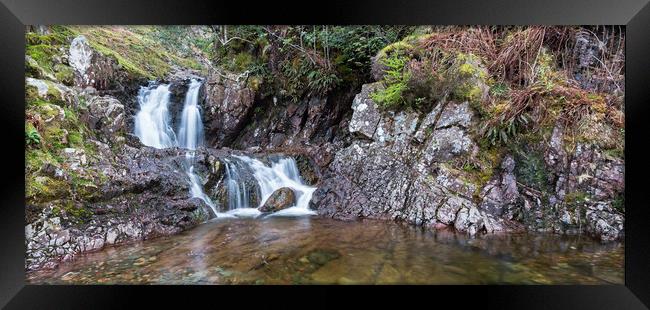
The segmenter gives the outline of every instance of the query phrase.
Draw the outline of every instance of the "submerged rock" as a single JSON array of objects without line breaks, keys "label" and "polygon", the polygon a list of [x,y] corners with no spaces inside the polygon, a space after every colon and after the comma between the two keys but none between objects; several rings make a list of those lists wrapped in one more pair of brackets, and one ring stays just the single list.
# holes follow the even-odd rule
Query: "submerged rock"
[{"label": "submerged rock", "polygon": [[264,212],[275,212],[280,210],[285,209],[294,205],[296,201],[295,193],[292,189],[287,187],[283,187],[275,191],[266,201],[263,206],[259,208],[259,211]]}]

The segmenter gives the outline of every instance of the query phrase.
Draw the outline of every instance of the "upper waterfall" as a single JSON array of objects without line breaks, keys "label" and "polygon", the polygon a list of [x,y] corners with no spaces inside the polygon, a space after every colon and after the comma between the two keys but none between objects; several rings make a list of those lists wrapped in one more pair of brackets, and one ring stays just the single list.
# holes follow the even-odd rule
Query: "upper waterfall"
[{"label": "upper waterfall", "polygon": [[201,116],[200,107],[198,103],[199,96],[199,92],[202,82],[192,79],[187,92],[186,96],[180,125],[178,129],[178,142],[179,146],[187,149],[194,150],[203,143],[203,126]]},{"label": "upper waterfall", "polygon": [[141,87],[137,98],[140,106],[140,111],[136,114],[135,121],[135,135],[138,136],[143,144],[149,146],[157,148],[165,148],[175,146],[176,144],[175,134],[172,128],[171,121],[168,108],[171,94],[168,84],[161,84],[157,86],[145,87]]}]

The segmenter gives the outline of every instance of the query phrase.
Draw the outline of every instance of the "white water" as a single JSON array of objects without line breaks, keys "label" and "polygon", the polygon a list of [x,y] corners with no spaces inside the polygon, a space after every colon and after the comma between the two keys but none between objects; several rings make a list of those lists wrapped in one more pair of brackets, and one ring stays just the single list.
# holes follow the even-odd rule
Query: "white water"
[{"label": "white water", "polygon": [[[199,176],[194,172],[195,152],[196,148],[202,145],[204,138],[200,107],[198,103],[201,82],[193,79],[190,83],[185,99],[180,124],[178,128],[178,139],[171,125],[171,119],[168,108],[171,94],[169,90],[169,85],[163,84],[153,87],[141,87],[138,97],[140,108],[135,120],[135,133],[145,145],[157,148],[165,148],[177,146],[187,149],[186,156],[186,172],[190,185],[190,197],[201,199],[209,206],[217,218],[226,217],[258,217],[261,213],[257,208],[262,206],[275,190],[284,187],[288,187],[294,190],[297,200],[295,205],[286,209],[273,213],[272,216],[288,215],[286,216],[312,215],[317,213],[309,209],[309,202],[316,188],[305,185],[300,176],[295,160],[291,158],[283,158],[272,163],[270,167],[266,166],[259,160],[244,156],[234,156],[242,162],[226,161],[226,184],[228,192],[228,211],[224,213],[218,212],[217,205],[203,192],[203,183]],[[245,182],[240,177],[240,169],[244,169],[242,164],[251,169],[260,189],[260,201],[258,206],[250,206],[250,194]]]},{"label": "white water", "polygon": [[279,211],[272,214],[272,216],[279,216],[284,215],[288,216],[309,215],[313,215],[317,213],[309,209],[309,203],[316,188],[306,185],[301,178],[294,158],[282,158],[272,163],[270,167],[256,159],[245,156],[234,156],[246,164],[252,169],[260,189],[261,198],[258,207],[261,207],[268,198],[277,190],[283,187],[288,187],[292,189],[296,195],[296,205]]},{"label": "white water", "polygon": [[211,208],[216,217],[220,217],[220,214],[217,209],[216,205],[204,192],[202,186],[202,182],[199,177],[194,171],[194,152],[188,151],[186,154],[186,160],[189,167],[186,172],[188,176],[190,183],[190,193],[192,198],[199,198]]},{"label": "white water", "polygon": [[226,183],[228,194],[228,211],[232,210],[250,207],[250,200],[246,183],[242,179],[239,174],[239,169],[236,165],[238,164],[232,162],[228,160],[224,160],[226,161],[225,169],[226,167]]},{"label": "white water", "polygon": [[135,125],[135,133],[144,145],[156,148],[165,148],[178,146],[188,149],[186,153],[186,171],[190,184],[190,193],[191,197],[200,199],[206,203],[218,218],[219,213],[215,204],[204,192],[200,178],[194,171],[194,165],[195,155],[194,150],[203,143],[203,132],[198,101],[201,82],[192,79],[186,95],[180,126],[178,130],[180,134],[178,144],[171,123],[171,119],[168,108],[171,95],[168,84],[163,84],[153,87],[141,87],[138,97],[140,105],[140,111],[136,114]]},{"label": "white water", "polygon": [[203,184],[198,175],[194,171],[194,166],[195,154],[193,151],[199,146],[203,144],[203,131],[201,117],[198,103],[199,93],[201,82],[192,79],[185,97],[184,107],[182,113],[181,122],[178,130],[179,134],[178,145],[189,150],[186,154],[186,160],[189,167],[186,172],[189,179],[191,188],[190,191],[191,197],[200,199],[206,203],[212,210],[216,217],[220,217],[215,204],[203,191]]},{"label": "white water", "polygon": [[187,91],[180,125],[178,129],[178,140],[179,146],[187,149],[194,150],[203,143],[203,124],[202,124],[200,108],[198,104],[199,93],[201,82],[195,80],[191,80],[188,91]]},{"label": "white water", "polygon": [[171,126],[171,120],[168,108],[171,94],[169,90],[169,85],[162,84],[155,87],[141,87],[138,96],[138,101],[140,105],[140,111],[136,114],[135,123],[135,135],[138,136],[143,144],[149,146],[157,148],[163,148],[172,147],[176,145],[174,132]]}]

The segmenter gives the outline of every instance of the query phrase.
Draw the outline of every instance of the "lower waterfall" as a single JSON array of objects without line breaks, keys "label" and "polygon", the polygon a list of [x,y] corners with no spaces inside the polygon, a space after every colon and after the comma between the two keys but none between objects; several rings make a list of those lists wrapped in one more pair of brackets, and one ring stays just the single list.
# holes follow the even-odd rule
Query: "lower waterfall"
[{"label": "lower waterfall", "polygon": [[283,157],[275,160],[271,160],[271,164],[269,167],[259,160],[245,156],[233,156],[239,159],[251,169],[260,189],[260,196],[259,203],[257,207],[261,207],[268,198],[277,190],[283,187],[287,187],[292,189],[296,195],[296,205],[274,213],[271,215],[312,215],[317,213],[309,209],[309,203],[316,188],[306,185],[301,177],[295,160],[290,157]]}]

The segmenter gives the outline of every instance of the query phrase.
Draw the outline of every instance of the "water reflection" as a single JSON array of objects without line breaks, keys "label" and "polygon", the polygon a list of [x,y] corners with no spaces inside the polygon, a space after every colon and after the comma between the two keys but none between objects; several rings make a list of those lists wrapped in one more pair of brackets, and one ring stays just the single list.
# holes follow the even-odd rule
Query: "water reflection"
[{"label": "water reflection", "polygon": [[624,245],[620,243],[601,244],[588,238],[540,234],[494,235],[471,238],[449,231],[432,231],[378,221],[362,221],[346,222],[320,218],[267,217],[263,219],[218,219],[178,235],[108,249],[83,256],[52,271],[43,271],[27,274],[29,283],[58,283],[81,284],[109,283],[132,284],[311,284],[315,283],[348,284],[376,283],[380,284],[403,283],[430,284],[623,284]]}]

